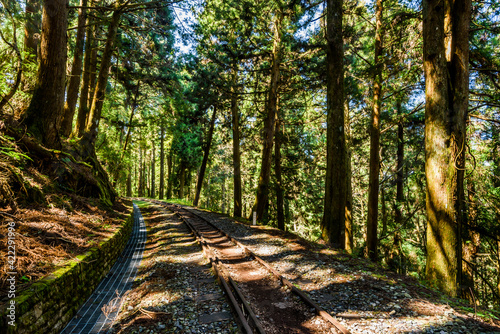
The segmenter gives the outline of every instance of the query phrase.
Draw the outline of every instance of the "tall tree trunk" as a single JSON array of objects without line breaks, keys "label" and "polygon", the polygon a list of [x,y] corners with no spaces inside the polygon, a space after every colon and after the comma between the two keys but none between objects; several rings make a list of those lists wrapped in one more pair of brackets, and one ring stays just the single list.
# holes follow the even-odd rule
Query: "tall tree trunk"
[{"label": "tall tree trunk", "polygon": [[383,186],[380,190],[381,200],[382,221],[382,229],[381,233],[382,235],[386,235],[387,231],[387,210],[385,196],[385,189]]},{"label": "tall tree trunk", "polygon": [[[493,145],[490,157],[493,162],[493,187],[497,189],[500,188],[500,130],[496,127],[492,127],[492,141]],[[497,242],[497,292],[500,297],[500,242],[498,239]],[[500,208],[497,208],[496,213],[496,221],[500,223]],[[500,308],[500,299],[498,299],[497,304]]]},{"label": "tall tree trunk", "polygon": [[109,70],[117,32],[121,16],[120,1],[118,1],[116,5],[108,28],[108,32],[100,66],[99,74],[97,78],[97,82],[91,106],[85,127],[85,131],[88,137],[90,144],[93,145],[97,137],[97,132],[101,115],[102,108],[104,101],[106,88],[109,72]]},{"label": "tall tree trunk", "polygon": [[131,110],[128,124],[127,128],[127,132],[124,145],[123,146],[121,156],[121,160],[123,160],[124,155],[125,155],[128,144],[129,143],[132,130],[132,123],[136,108],[138,107],[137,101],[139,94],[140,85],[141,81],[139,80],[136,87],[135,95],[133,101],[131,105]]},{"label": "tall tree trunk", "polygon": [[149,176],[149,165],[147,162],[147,158],[145,155],[145,159],[143,163],[143,173],[144,179],[143,183],[145,187],[145,192],[144,192],[146,197],[151,197],[150,189]]},{"label": "tall tree trunk", "polygon": [[188,201],[192,201],[193,197],[193,192],[191,191],[193,187],[192,186],[193,176],[192,178],[193,171],[190,169],[188,169],[187,172],[186,180],[187,184],[187,197]]},{"label": "tall tree trunk", "polygon": [[275,128],[279,84],[280,76],[280,67],[282,55],[282,27],[283,13],[280,11],[274,25],[274,37],[272,57],[271,77],[266,108],[266,117],[264,125],[264,139],[261,163],[261,167],[256,196],[253,209],[257,214],[257,220],[261,221],[264,215],[268,200],[269,183],[270,177],[272,157],[272,152]]},{"label": "tall tree trunk", "polygon": [[[89,108],[89,92],[91,85],[91,73],[96,70],[92,62],[93,54],[97,54],[95,49],[97,43],[95,40],[95,30],[94,19],[89,15],[86,22],[87,22],[84,59],[83,64],[83,71],[81,89],[79,100],[79,105],[76,123],[72,135],[74,137],[80,137],[84,134],[85,124],[88,116]],[[91,0],[91,5],[95,2]]]},{"label": "tall tree trunk", "polygon": [[[138,165],[136,160],[133,161],[134,167],[134,178],[133,180],[135,181],[134,184],[138,184],[137,183],[140,178],[138,174],[138,170],[137,165]],[[138,187],[137,188],[138,190]]]},{"label": "tall tree trunk", "polygon": [[[466,238],[463,242],[462,250],[463,252],[463,259],[467,262],[463,262],[462,267],[462,298],[469,300],[470,304],[476,302],[474,294],[475,290],[474,283],[474,271],[471,265],[475,266],[477,255],[478,254],[481,242],[481,237],[479,233],[469,228],[466,234],[465,232]],[[476,196],[475,183],[473,180],[469,179],[467,183],[468,211],[468,225],[473,227],[477,226],[478,209]]]},{"label": "tall tree trunk", "polygon": [[[500,240],[497,240],[497,293],[500,297]],[[497,221],[500,221],[500,214],[498,214],[497,217]],[[500,306],[500,300],[497,300],[497,306]]]},{"label": "tall tree trunk", "polygon": [[[26,17],[24,29],[24,58],[23,62],[25,66],[30,63],[36,64],[37,62],[40,45],[40,40],[39,36],[41,27],[41,1],[35,0],[26,0],[25,9]],[[22,79],[22,87],[23,91],[31,91],[31,87],[28,87],[29,82],[27,77],[23,74]]]},{"label": "tall tree trunk", "polygon": [[[404,127],[401,119],[398,124],[397,130],[398,136],[397,147],[396,182],[396,195],[395,216],[395,220],[396,228],[399,228],[402,224],[402,207],[404,199],[404,169]],[[397,108],[399,118],[401,118],[401,103],[402,102],[398,101]]]},{"label": "tall tree trunk", "polygon": [[466,213],[467,209],[464,186],[465,166],[465,158],[467,135],[466,131],[468,115],[469,101],[469,31],[471,18],[472,0],[449,0],[449,8],[445,14],[445,34],[446,52],[449,71],[449,91],[450,97],[448,110],[452,110],[448,117],[457,119],[456,123],[453,127],[452,143],[454,164],[456,171],[456,190],[454,191],[456,224],[458,237],[457,250],[457,282],[460,294],[463,294],[462,281],[462,244],[461,240],[463,233],[463,227],[467,219]]},{"label": "tall tree trunk", "polygon": [[368,198],[367,233],[367,255],[372,261],[376,261],[378,256],[378,237],[377,233],[378,219],[378,200],[379,184],[380,162],[380,120],[382,104],[382,63],[380,58],[383,50],[382,39],[383,34],[382,30],[383,0],[376,0],[376,20],[375,43],[375,55],[374,60],[375,72],[373,94],[373,107],[371,119],[370,146],[369,181]]},{"label": "tall tree trunk", "polygon": [[150,197],[152,198],[156,198],[156,186],[155,181],[156,177],[155,173],[156,173],[155,169],[156,161],[156,157],[155,142],[153,141],[152,149],[152,153],[151,172],[151,193]]},{"label": "tall tree trunk", "polygon": [[345,249],[348,253],[352,253],[354,249],[353,227],[353,214],[352,212],[353,208],[352,204],[353,200],[352,195],[352,175],[351,158],[352,154],[351,145],[350,117],[349,112],[349,102],[346,98],[345,102],[345,112],[344,116],[346,145],[346,193],[345,216]]},{"label": "tall tree trunk", "polygon": [[172,187],[173,179],[172,175],[173,159],[173,154],[172,145],[171,145],[167,159],[167,174],[168,172],[167,181],[167,191],[166,198],[168,199],[172,198]]},{"label": "tall tree trunk", "polygon": [[[87,124],[89,116],[90,110],[95,93],[98,75],[98,59],[99,55],[98,54],[98,50],[102,47],[101,45],[99,30],[97,27],[94,27],[94,38],[92,41],[92,48],[90,56],[90,75],[89,88],[87,98],[87,104],[88,108],[87,117],[85,121],[85,125]],[[100,31],[101,35],[105,32]]]},{"label": "tall tree trunk", "polygon": [[395,218],[395,227],[392,250],[390,257],[391,268],[396,269],[401,274],[401,255],[400,250],[401,234],[400,229],[403,223],[402,210],[404,202],[404,127],[401,118],[402,115],[401,110],[401,101],[397,100],[397,108],[398,118],[401,120],[398,122],[397,133],[398,137],[397,144],[396,182],[396,201],[394,206]]},{"label": "tall tree trunk", "polygon": [[234,204],[233,213],[234,217],[242,217],[242,190],[241,179],[240,156],[240,138],[239,115],[237,88],[236,86],[238,81],[237,64],[235,61],[233,65],[231,96],[232,129],[233,137],[233,173],[234,177],[233,184],[234,188],[233,197]]},{"label": "tall tree trunk", "polygon": [[462,253],[460,238],[464,212],[464,191],[463,187],[466,122],[468,104],[469,66],[469,46],[468,37],[471,8],[471,0],[444,0],[423,0],[424,69],[426,84],[425,147],[427,229],[427,253],[426,276],[430,282],[446,293],[452,296],[460,296],[461,264]]},{"label": "tall tree trunk", "polygon": [[290,225],[291,216],[290,207],[290,201],[288,197],[284,197],[284,210],[285,222],[285,226],[288,225]]},{"label": "tall tree trunk", "polygon": [[[134,99],[131,104],[129,96],[126,100],[126,105],[125,110],[129,104],[131,106],[131,110],[127,128],[127,132],[125,136],[125,141],[122,147],[119,161],[117,161],[115,165],[115,169],[113,173],[113,187],[116,187],[119,177],[121,171],[123,166],[123,160],[127,150],[127,147],[129,143],[132,130],[132,123],[135,111],[137,107],[137,99],[139,94],[139,90],[140,80],[137,85]],[[119,144],[122,145],[122,140],[123,135],[121,135]]]},{"label": "tall tree trunk", "polygon": [[277,116],[275,138],[275,166],[276,185],[277,213],[277,227],[281,230],[285,231],[284,205],[283,190],[282,180],[281,163],[281,146],[280,119],[278,114]]},{"label": "tall tree trunk", "polygon": [[131,197],[132,195],[132,175],[130,171],[128,174],[126,188],[126,195],[127,197]]},{"label": "tall tree trunk", "polygon": [[78,23],[72,68],[66,95],[66,102],[64,106],[64,114],[61,127],[61,135],[65,137],[69,137],[71,133],[73,120],[77,102],[82,70],[83,55],[85,39],[85,32],[86,14],[87,0],[80,0],[80,4],[81,8],[79,10]]},{"label": "tall tree trunk", "polygon": [[26,18],[25,22],[24,31],[24,40],[25,62],[36,62],[38,57],[38,51],[40,44],[40,39],[36,36],[40,33],[41,23],[41,16],[40,9],[41,11],[40,1],[34,0],[26,0],[25,7]]},{"label": "tall tree trunk", "polygon": [[164,176],[165,178],[164,168],[165,158],[164,145],[165,127],[163,118],[161,119],[160,140],[160,173],[159,194],[159,199],[163,199],[165,191],[164,190]]},{"label": "tall tree trunk", "polygon": [[68,23],[67,18],[67,9],[65,0],[45,0],[43,4],[40,62],[37,82],[30,105],[26,112],[26,124],[28,128],[41,142],[49,147],[59,148],[61,144],[59,134],[63,113],[66,72],[67,42],[66,32]]},{"label": "tall tree trunk", "polygon": [[200,196],[203,182],[208,161],[213,135],[216,117],[217,108],[214,104],[213,111],[210,123],[210,126],[204,148],[204,153],[202,162],[198,176],[196,187],[195,197],[193,202],[193,206],[198,206]]},{"label": "tall tree trunk", "polygon": [[179,176],[179,183],[180,181],[179,190],[179,198],[182,199],[184,198],[184,193],[186,174],[186,169],[181,161],[180,165]]},{"label": "tall tree trunk", "polygon": [[[226,182],[224,177],[222,185],[222,199],[221,212],[224,213],[225,213],[226,205],[225,206],[226,190],[225,184]],[[207,203],[207,209],[208,207],[208,201]]]},{"label": "tall tree trunk", "polygon": [[345,222],[347,174],[344,114],[344,81],[343,58],[342,19],[342,0],[327,0],[327,126],[327,162],[324,209],[321,227],[323,239],[336,248],[345,248]]},{"label": "tall tree trunk", "polygon": [[143,160],[142,149],[140,146],[139,151],[139,176],[138,193],[138,197],[142,197],[144,196],[143,189]]}]

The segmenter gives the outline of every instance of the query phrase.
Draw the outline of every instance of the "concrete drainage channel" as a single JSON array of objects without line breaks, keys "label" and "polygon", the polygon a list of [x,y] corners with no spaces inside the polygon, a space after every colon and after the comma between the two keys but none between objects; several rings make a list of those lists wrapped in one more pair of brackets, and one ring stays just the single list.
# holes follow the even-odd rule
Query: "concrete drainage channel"
[{"label": "concrete drainage channel", "polygon": [[62,334],[69,334],[104,333],[111,327],[122,304],[122,298],[125,292],[129,290],[136,276],[137,270],[141,261],[146,242],[146,227],[142,216],[137,205],[134,202],[134,222],[132,234],[123,252],[112,267],[107,276],[103,279],[89,298],[78,311],[61,333]]}]

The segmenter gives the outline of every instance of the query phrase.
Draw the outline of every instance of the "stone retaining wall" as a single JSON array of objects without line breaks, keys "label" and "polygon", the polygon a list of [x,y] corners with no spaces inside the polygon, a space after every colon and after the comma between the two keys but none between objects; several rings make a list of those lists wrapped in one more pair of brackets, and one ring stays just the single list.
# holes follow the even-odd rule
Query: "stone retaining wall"
[{"label": "stone retaining wall", "polygon": [[75,258],[79,259],[72,262],[50,275],[36,282],[28,289],[22,292],[15,299],[15,326],[10,325],[9,311],[10,301],[0,308],[0,333],[59,333],[70,320],[110,269],[128,241],[133,227],[133,213],[115,234],[101,243],[98,247],[92,248],[86,253]]}]

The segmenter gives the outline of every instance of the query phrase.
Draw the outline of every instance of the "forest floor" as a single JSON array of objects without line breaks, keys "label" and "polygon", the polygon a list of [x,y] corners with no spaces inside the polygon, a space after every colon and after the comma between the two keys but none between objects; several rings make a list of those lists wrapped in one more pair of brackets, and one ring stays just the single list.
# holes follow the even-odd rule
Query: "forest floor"
[{"label": "forest floor", "polygon": [[[7,273],[15,271],[18,277],[17,288],[18,293],[28,288],[35,281],[50,274],[78,255],[83,254],[103,240],[113,235],[117,228],[122,225],[131,213],[131,200],[117,200],[112,208],[104,209],[99,205],[99,200],[80,197],[72,194],[59,194],[47,195],[47,205],[43,206],[34,204],[30,207],[18,207],[14,215],[10,208],[0,209],[0,306],[7,301]],[[15,251],[16,255],[15,270],[11,270],[8,260],[8,248],[7,241],[8,229],[11,225],[15,229]]]},{"label": "forest floor", "polygon": [[63,151],[48,149],[29,136],[16,120],[4,118],[0,122],[0,306],[8,301],[7,278],[15,271],[17,280],[15,285],[17,296],[36,281],[54,272],[109,237],[113,235],[132,213],[132,204],[130,200],[118,199],[111,206],[111,200],[104,201],[98,198],[107,184],[97,176],[99,169],[74,156],[74,147],[65,142]]},{"label": "forest floor", "polygon": [[[483,316],[485,312],[478,308],[477,312],[463,301],[450,298],[421,284],[413,278],[393,273],[364,259],[356,258],[301,239],[273,228],[246,225],[235,221],[229,217],[200,210],[195,211],[200,214],[244,244],[275,267],[284,276],[307,293],[319,304],[353,333],[500,333],[500,322],[493,317]],[[229,308],[213,279],[206,285],[200,284],[210,277],[206,259],[202,255],[201,248],[190,235],[187,229],[176,216],[155,204],[148,208],[141,210],[148,226],[148,240],[145,257],[139,270],[139,277],[130,293],[126,296],[118,318],[114,326],[114,331],[120,333],[162,333],[166,332],[197,333],[234,333],[236,329],[234,321],[228,317],[218,321],[203,323],[203,319],[209,314],[229,312]],[[207,295],[216,295],[216,299],[207,301],[201,297]]]}]

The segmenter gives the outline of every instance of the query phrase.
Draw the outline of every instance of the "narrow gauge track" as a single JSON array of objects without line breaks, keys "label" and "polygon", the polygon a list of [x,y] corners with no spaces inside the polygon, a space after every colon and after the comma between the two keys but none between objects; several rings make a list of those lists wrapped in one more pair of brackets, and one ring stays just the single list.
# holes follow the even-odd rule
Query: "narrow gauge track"
[{"label": "narrow gauge track", "polygon": [[[259,257],[241,243],[211,223],[202,216],[177,205],[158,201],[152,201],[176,213],[189,227],[202,246],[205,256],[209,259],[221,285],[224,289],[239,319],[240,325],[245,333],[341,333],[345,334],[350,333],[345,327],[313,301],[302,291],[281,275],[268,263]],[[301,298],[293,297],[292,293]],[[320,317],[314,316],[314,312]]]}]

